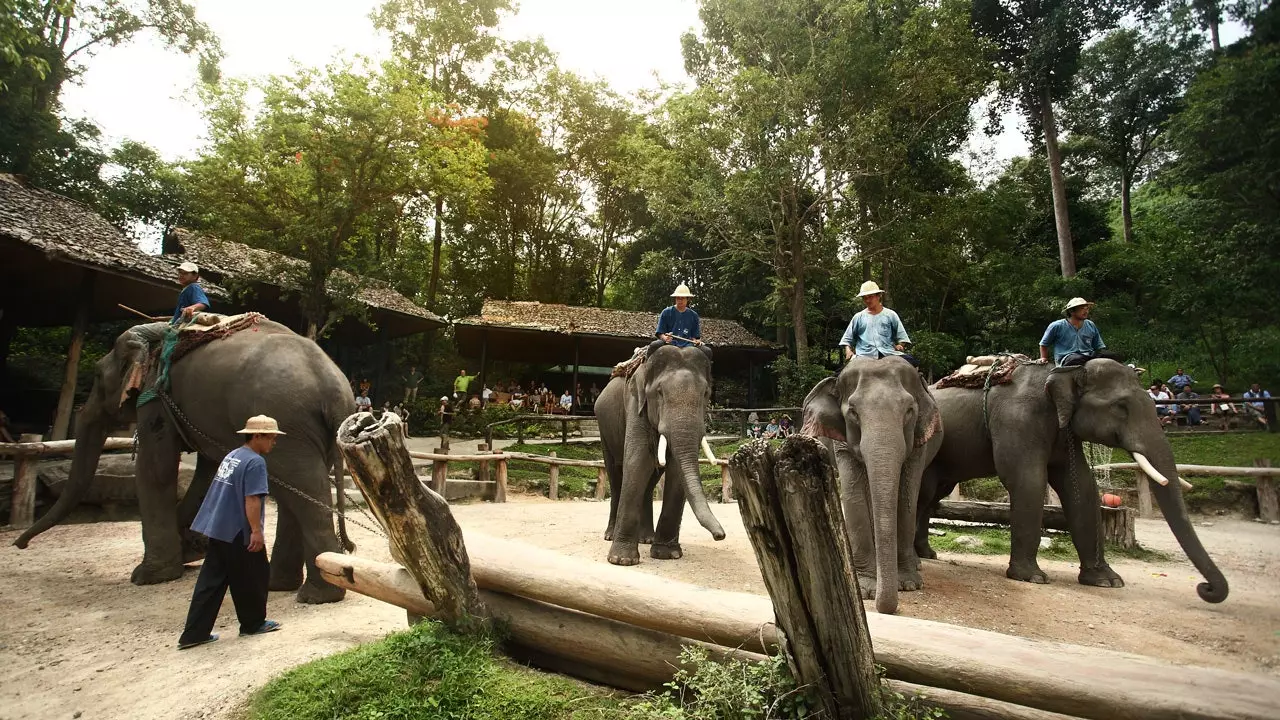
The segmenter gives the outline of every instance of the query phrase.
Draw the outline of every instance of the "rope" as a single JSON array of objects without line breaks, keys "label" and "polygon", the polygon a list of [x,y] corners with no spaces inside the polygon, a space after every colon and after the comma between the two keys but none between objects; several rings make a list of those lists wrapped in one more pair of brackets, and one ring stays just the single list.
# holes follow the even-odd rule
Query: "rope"
[{"label": "rope", "polygon": [[[990,433],[990,428],[988,400],[992,379],[1002,365],[1002,361],[998,359],[992,365],[990,370],[986,375],[983,387],[983,427]],[[1017,367],[1025,365],[1036,364],[1036,362],[1020,354],[1004,352],[996,354],[997,358],[1006,358],[1015,363]]]},{"label": "rope", "polygon": [[158,393],[168,391],[170,387],[169,373],[171,368],[173,354],[178,345],[179,336],[177,331],[170,328],[165,331],[165,335],[163,339],[159,356],[157,376],[151,387],[144,390],[140,393],[136,403],[136,407],[141,407],[156,398]]}]

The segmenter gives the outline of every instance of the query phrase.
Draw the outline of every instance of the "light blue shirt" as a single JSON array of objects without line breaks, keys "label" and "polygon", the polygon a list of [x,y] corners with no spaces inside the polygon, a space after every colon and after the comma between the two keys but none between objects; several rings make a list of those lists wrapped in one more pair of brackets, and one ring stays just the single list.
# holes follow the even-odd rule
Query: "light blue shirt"
[{"label": "light blue shirt", "polygon": [[894,346],[900,343],[911,343],[910,339],[897,313],[889,308],[883,308],[879,313],[872,314],[867,310],[860,311],[853,316],[840,342],[840,346],[851,346],[855,354],[861,356],[878,357],[882,355],[903,355]]},{"label": "light blue shirt", "polygon": [[1060,365],[1065,356],[1077,353],[1091,356],[1106,347],[1101,337],[1099,329],[1091,320],[1085,319],[1079,329],[1073,326],[1066,317],[1052,323],[1048,326],[1039,344],[1043,347],[1052,347],[1055,364]]},{"label": "light blue shirt", "polygon": [[[226,542],[233,542],[238,534],[242,534],[242,542],[247,546],[250,540],[251,527],[245,512],[245,500],[247,496],[268,494],[268,476],[265,459],[248,447],[243,446],[234,450],[224,457],[212,481],[191,529],[208,537]],[[265,525],[265,502],[259,524]]]}]

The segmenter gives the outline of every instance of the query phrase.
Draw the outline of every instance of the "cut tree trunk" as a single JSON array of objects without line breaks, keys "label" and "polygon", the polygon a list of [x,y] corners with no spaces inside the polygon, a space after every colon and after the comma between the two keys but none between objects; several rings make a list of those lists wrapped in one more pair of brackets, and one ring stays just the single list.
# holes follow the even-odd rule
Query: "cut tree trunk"
[{"label": "cut tree trunk", "polygon": [[443,498],[423,485],[417,477],[403,440],[403,425],[397,416],[387,412],[380,421],[367,413],[357,413],[347,418],[338,429],[338,445],[349,468],[368,505],[387,532],[392,556],[412,574],[445,623],[461,631],[474,630],[483,610],[460,529]]},{"label": "cut tree trunk", "polygon": [[1105,506],[1101,508],[1102,528],[1104,540],[1109,543],[1125,549],[1133,549],[1137,547],[1135,532],[1135,513],[1131,508],[1121,507],[1114,508]]},{"label": "cut tree trunk", "polygon": [[1076,264],[1069,220],[1065,182],[1062,170],[1062,158],[1059,146],[1056,122],[1050,93],[1047,87],[1041,93],[1040,111],[1051,181],[1055,223],[1059,247],[1061,273],[1064,278],[1074,277],[1076,273]]},{"label": "cut tree trunk", "polygon": [[859,594],[833,470],[825,450],[813,437],[791,437],[776,454],[765,441],[753,441],[739,450],[729,462],[738,497],[738,505],[773,604],[777,620],[787,639],[787,650],[798,686],[812,686],[828,717],[856,719],[877,717],[880,707],[875,663],[865,612]]}]

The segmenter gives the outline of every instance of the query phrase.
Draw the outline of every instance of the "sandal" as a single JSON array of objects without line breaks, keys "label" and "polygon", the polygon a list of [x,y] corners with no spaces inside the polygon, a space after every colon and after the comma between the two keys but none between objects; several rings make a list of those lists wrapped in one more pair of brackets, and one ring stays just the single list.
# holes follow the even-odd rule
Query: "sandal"
[{"label": "sandal", "polygon": [[279,622],[271,620],[265,620],[257,630],[250,632],[241,632],[240,635],[243,636],[258,635],[273,632],[280,629],[282,626]]},{"label": "sandal", "polygon": [[215,633],[211,633],[208,637],[204,639],[186,643],[179,642],[178,646],[179,651],[205,644],[211,643],[218,640],[219,635]]}]

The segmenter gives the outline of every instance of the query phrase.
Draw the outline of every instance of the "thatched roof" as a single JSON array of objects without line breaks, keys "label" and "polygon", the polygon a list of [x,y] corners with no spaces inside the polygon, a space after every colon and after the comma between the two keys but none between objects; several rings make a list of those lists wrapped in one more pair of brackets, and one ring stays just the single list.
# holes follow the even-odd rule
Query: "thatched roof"
[{"label": "thatched roof", "polygon": [[[179,288],[175,264],[161,257],[146,254],[109,222],[89,207],[75,200],[52,192],[31,187],[12,174],[0,174],[0,236],[37,249],[48,259],[132,277],[152,283],[174,288],[174,298]],[[206,291],[215,296],[225,296],[225,292],[216,286],[205,285]]]},{"label": "thatched roof", "polygon": [[[252,281],[285,288],[291,281],[284,277],[283,269],[297,270],[304,267],[303,261],[273,252],[179,228],[172,231],[168,240],[177,241],[182,260],[190,260],[200,266],[202,274],[207,271],[217,273],[225,280]],[[365,279],[358,279],[349,273],[339,270],[334,273],[336,284],[361,284],[357,299],[372,309],[387,311],[419,319],[438,326],[446,325],[445,321],[388,286]]]},{"label": "thatched roof", "polygon": [[[652,340],[656,326],[657,312],[639,312],[521,301],[485,300],[480,315],[463,318],[456,324],[483,327],[497,327],[583,335],[605,336],[639,340]],[[702,340],[721,347],[772,349],[773,344],[751,333],[735,321],[701,317]]]}]

